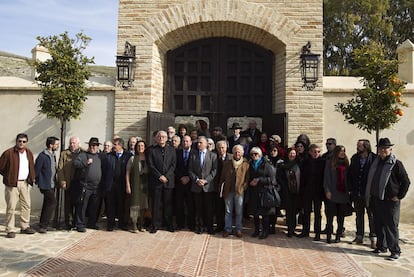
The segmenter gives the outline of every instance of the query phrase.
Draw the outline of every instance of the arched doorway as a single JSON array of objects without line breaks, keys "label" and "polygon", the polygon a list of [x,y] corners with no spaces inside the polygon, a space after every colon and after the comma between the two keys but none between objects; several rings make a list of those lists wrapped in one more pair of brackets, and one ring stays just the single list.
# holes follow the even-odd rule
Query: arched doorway
[{"label": "arched doorway", "polygon": [[220,126],[225,130],[228,117],[236,116],[265,117],[272,114],[272,64],[274,57],[272,52],[257,45],[243,40],[228,38],[210,38],[194,41],[174,50],[169,51],[167,57],[167,80],[165,110],[176,115],[196,115],[208,116],[210,123],[210,127]]}]

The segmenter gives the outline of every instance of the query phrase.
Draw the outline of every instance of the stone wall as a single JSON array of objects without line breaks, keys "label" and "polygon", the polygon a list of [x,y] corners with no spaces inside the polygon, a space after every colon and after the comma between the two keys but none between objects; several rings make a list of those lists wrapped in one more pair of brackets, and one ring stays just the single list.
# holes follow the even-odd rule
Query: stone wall
[{"label": "stone wall", "polygon": [[146,118],[147,110],[160,112],[165,111],[165,98],[166,68],[166,52],[195,40],[214,37],[226,37],[242,39],[256,44],[272,51],[275,57],[274,63],[273,108],[274,113],[289,112],[287,141],[293,142],[297,135],[304,132],[309,133],[318,141],[322,140],[323,129],[322,124],[322,90],[319,86],[312,92],[304,91],[301,80],[299,55],[303,45],[311,40],[313,52],[322,53],[322,0],[296,1],[269,0],[265,1],[220,0],[155,0],[147,1],[121,0],[119,6],[118,33],[118,53],[122,53],[125,40],[136,46],[137,69],[135,76],[135,86],[127,91],[117,89],[115,95],[115,133],[145,136]]}]

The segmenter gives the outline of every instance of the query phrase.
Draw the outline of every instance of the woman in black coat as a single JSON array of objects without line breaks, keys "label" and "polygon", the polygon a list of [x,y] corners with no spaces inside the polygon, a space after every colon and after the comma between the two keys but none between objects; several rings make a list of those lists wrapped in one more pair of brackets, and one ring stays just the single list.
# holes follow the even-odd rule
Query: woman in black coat
[{"label": "woman in black coat", "polygon": [[[275,212],[275,208],[264,208],[261,204],[260,198],[266,186],[277,186],[276,177],[276,172],[272,165],[263,157],[263,154],[259,147],[253,147],[250,152],[251,158],[249,172],[249,182],[248,197],[249,201],[248,210],[250,215],[253,215],[255,230],[252,235],[252,237],[258,237],[261,239],[267,238],[269,231],[269,214]],[[260,215],[262,218],[262,227],[260,232]]]}]

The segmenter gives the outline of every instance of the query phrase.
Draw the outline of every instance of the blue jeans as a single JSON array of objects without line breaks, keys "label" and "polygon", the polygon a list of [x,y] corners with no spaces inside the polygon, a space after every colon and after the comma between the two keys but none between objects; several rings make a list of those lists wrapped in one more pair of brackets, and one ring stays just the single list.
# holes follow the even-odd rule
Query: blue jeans
[{"label": "blue jeans", "polygon": [[232,223],[233,211],[233,207],[234,205],[235,214],[236,214],[235,218],[235,222],[236,232],[242,230],[242,226],[243,204],[243,195],[237,195],[237,194],[233,192],[229,192],[228,196],[225,199],[225,231],[229,232],[230,234],[232,231]]}]

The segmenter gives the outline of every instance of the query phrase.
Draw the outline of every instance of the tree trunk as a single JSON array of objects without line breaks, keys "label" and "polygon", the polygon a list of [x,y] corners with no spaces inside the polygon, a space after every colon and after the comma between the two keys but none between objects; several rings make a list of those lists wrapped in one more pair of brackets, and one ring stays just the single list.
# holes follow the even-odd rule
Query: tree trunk
[{"label": "tree trunk", "polygon": [[[375,131],[376,137],[376,145],[378,145],[380,133],[380,129],[379,126],[377,126]],[[378,146],[377,149],[376,153],[378,154],[379,152]]]},{"label": "tree trunk", "polygon": [[[58,229],[62,229],[65,223],[64,220],[64,190],[60,188],[60,183],[57,183],[56,188],[56,200],[57,200],[54,219],[56,228]],[[61,152],[65,149],[66,123],[66,120],[62,119],[60,120],[61,126],[61,132],[60,136],[61,142],[60,146]]]}]

